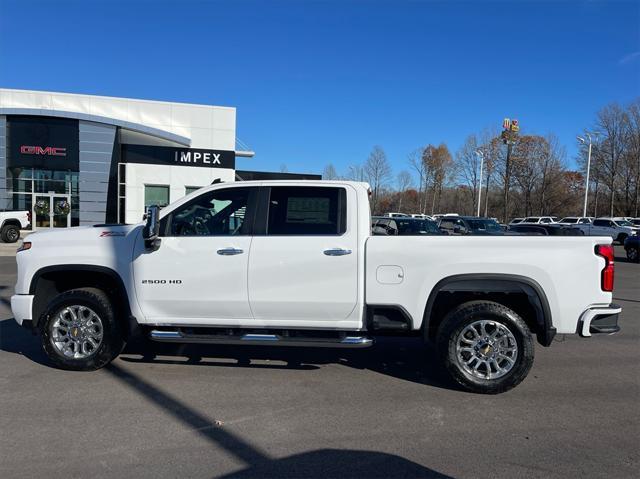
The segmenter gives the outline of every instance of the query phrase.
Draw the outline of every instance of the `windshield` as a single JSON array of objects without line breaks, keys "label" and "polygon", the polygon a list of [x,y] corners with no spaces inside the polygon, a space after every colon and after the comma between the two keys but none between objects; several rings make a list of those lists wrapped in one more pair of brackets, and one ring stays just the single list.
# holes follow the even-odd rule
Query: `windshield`
[{"label": "windshield", "polygon": [[566,223],[576,223],[578,222],[578,218],[566,217],[568,218],[564,218],[559,222]]},{"label": "windshield", "polygon": [[625,220],[615,220],[615,223],[619,226],[633,226],[629,221]]},{"label": "windshield", "polygon": [[400,236],[401,235],[405,235],[436,234],[441,234],[441,232],[434,221],[424,220],[416,219],[418,220],[396,220]]},{"label": "windshield", "polygon": [[501,226],[495,220],[487,219],[474,219],[472,220],[467,220],[468,223],[471,229],[475,231],[484,231],[493,232],[502,231]]}]

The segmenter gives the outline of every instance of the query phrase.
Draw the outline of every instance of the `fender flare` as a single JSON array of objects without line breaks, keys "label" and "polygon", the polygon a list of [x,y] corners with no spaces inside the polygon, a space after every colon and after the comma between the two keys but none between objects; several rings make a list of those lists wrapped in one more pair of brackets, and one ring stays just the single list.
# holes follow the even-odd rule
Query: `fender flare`
[{"label": "fender flare", "polygon": [[423,319],[423,326],[425,333],[428,332],[433,307],[439,292],[470,292],[491,293],[518,292],[526,294],[536,314],[536,322],[538,326],[537,338],[539,343],[544,346],[549,346],[556,334],[556,330],[553,326],[552,316],[547,297],[542,287],[533,279],[523,276],[511,274],[470,274],[452,275],[441,280],[433,287],[426,304]]},{"label": "fender flare", "polygon": [[0,226],[0,229],[7,225],[11,225],[16,226],[20,229],[22,229],[22,225],[20,221],[18,219],[14,218],[8,218],[10,219],[5,219]]},{"label": "fender flare", "polygon": [[[132,312],[127,290],[120,274],[111,268],[97,265],[75,264],[62,264],[42,267],[33,274],[29,287],[29,295],[35,295],[38,282],[43,275],[50,273],[72,271],[92,272],[106,275],[114,280],[120,299],[124,301],[123,311],[127,317],[122,320],[127,320],[125,331],[129,335],[133,334],[137,325],[137,321]],[[38,317],[33,317],[33,326],[37,328]],[[35,308],[35,297],[34,299],[34,310]],[[40,305],[41,307],[47,305]]]}]

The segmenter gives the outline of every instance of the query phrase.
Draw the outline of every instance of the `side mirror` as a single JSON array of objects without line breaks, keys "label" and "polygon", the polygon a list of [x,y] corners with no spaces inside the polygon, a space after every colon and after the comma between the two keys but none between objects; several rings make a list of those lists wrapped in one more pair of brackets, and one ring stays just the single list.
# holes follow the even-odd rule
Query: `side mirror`
[{"label": "side mirror", "polygon": [[457,234],[461,234],[462,232],[462,227],[458,225],[455,225],[453,229],[453,232]]},{"label": "side mirror", "polygon": [[159,232],[160,225],[159,218],[159,207],[156,205],[152,205],[148,207],[145,215],[146,223],[143,229],[142,235],[145,243],[145,247],[148,249],[154,250],[158,248],[160,243]]}]

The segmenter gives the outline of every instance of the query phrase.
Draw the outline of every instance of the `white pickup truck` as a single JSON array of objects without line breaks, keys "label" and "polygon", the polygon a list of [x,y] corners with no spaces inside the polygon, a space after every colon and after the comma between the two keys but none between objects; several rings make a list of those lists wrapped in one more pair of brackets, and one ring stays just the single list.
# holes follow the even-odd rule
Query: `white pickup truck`
[{"label": "white pickup truck", "polygon": [[65,369],[90,370],[101,368],[115,358],[132,335],[142,333],[157,341],[191,343],[340,347],[366,347],[380,334],[419,336],[436,345],[442,361],[452,378],[469,391],[498,394],[522,382],[533,364],[535,341],[549,347],[556,333],[589,335],[618,332],[619,306],[611,304],[614,272],[613,250],[610,237],[420,236],[371,236],[368,184],[343,181],[265,181],[215,184],[199,190],[162,209],[149,207],[145,225],[102,225],[33,233],[17,254],[18,278],[11,304],[16,321],[40,333],[44,350],[55,365]]},{"label": "white pickup truck", "polygon": [[20,237],[20,230],[28,227],[31,221],[30,218],[30,212],[26,211],[2,211],[0,214],[0,240],[6,243],[15,243]]}]

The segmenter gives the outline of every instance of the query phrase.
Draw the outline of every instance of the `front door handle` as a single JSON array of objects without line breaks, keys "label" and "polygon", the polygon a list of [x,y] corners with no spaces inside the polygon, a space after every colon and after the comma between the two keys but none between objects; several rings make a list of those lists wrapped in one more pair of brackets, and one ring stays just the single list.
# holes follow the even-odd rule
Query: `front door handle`
[{"label": "front door handle", "polygon": [[217,254],[220,255],[229,256],[241,254],[242,254],[244,250],[231,247],[226,247],[228,248],[222,248],[217,250]]},{"label": "front door handle", "polygon": [[328,256],[340,256],[347,255],[352,253],[352,250],[348,249],[336,248],[330,248],[332,249],[328,249],[324,250],[324,254]]}]

